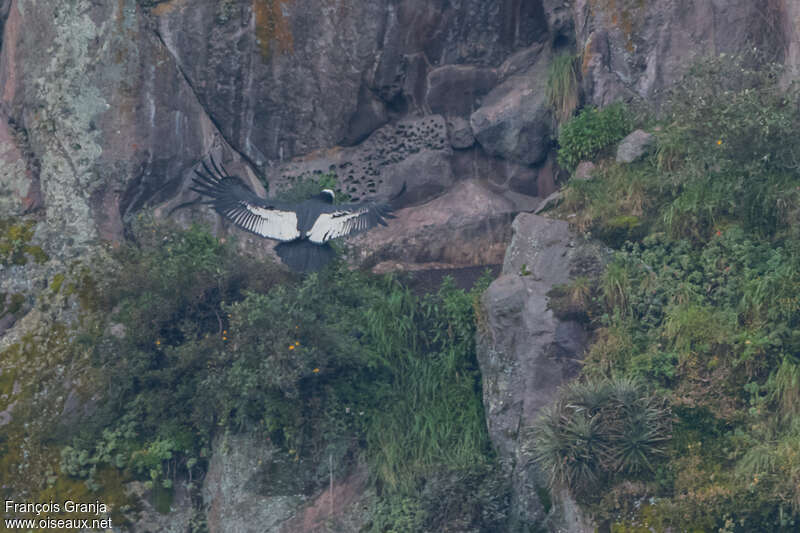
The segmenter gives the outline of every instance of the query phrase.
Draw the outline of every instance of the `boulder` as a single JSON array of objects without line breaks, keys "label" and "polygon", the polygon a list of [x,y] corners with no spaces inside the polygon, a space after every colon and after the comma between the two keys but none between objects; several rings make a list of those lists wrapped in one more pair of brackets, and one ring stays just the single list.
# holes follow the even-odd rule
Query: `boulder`
[{"label": "boulder", "polygon": [[492,265],[501,263],[510,235],[512,217],[520,211],[533,208],[538,202],[537,198],[520,195],[506,195],[494,192],[478,180],[469,180],[457,183],[450,191],[424,204],[398,210],[388,227],[376,228],[365,234],[350,240],[354,250],[354,261],[367,268],[372,268],[376,271],[384,271],[390,267],[395,269],[414,270],[435,265],[431,268],[453,268],[482,265]]},{"label": "boulder", "polygon": [[558,523],[565,518],[545,515],[544,505],[537,495],[546,484],[546,478],[533,463],[529,428],[542,408],[553,401],[559,386],[578,375],[582,356],[589,337],[580,323],[558,319],[548,307],[548,292],[556,285],[565,283],[577,276],[598,274],[605,260],[604,249],[572,234],[566,222],[524,213],[517,216],[513,224],[513,237],[506,253],[501,276],[491,284],[482,299],[485,322],[478,331],[478,359],[483,377],[484,402],[490,436],[504,465],[512,479],[512,513],[517,521],[530,526]]},{"label": "boulder", "polygon": [[643,157],[653,145],[655,141],[655,136],[640,129],[639,128],[625,137],[618,145],[616,157],[616,161],[620,163],[631,163]]},{"label": "boulder", "polygon": [[501,192],[511,191],[530,196],[539,196],[537,188],[539,169],[500,158],[487,155],[479,146],[472,150],[458,150],[454,152],[452,159],[453,172],[460,179],[478,179],[486,182],[494,191]]},{"label": "boulder", "polygon": [[505,255],[503,265],[503,274],[519,273],[524,265],[532,277],[552,285],[562,284],[576,277],[583,276],[596,277],[601,273],[609,257],[609,250],[597,242],[587,240],[571,231],[566,221],[548,218],[528,213],[522,213],[515,218],[513,225],[513,237]]},{"label": "boulder", "polygon": [[479,107],[480,99],[490,91],[497,83],[497,73],[495,69],[466,65],[446,65],[433,70],[428,74],[427,83],[426,103],[431,112],[448,116],[467,117]]},{"label": "boulder", "polygon": [[[286,467],[287,460],[282,459],[278,448],[268,443],[258,442],[252,437],[226,434],[215,439],[213,451],[203,483],[202,493],[205,506],[209,533],[232,533],[279,532],[282,523],[291,518],[304,501],[304,487],[300,477],[293,477],[291,465]],[[269,490],[261,490],[266,483],[270,485]]]},{"label": "boulder", "polygon": [[511,76],[494,89],[484,98],[482,107],[471,115],[470,121],[476,140],[488,154],[524,164],[533,165],[544,160],[550,148],[551,136],[551,114],[546,94],[547,69],[550,55],[542,53],[538,57],[537,62],[522,72]]},{"label": "boulder", "polygon": [[594,173],[596,166],[593,162],[589,161],[581,161],[576,168],[572,176],[572,179],[579,180],[589,180],[594,178]]}]

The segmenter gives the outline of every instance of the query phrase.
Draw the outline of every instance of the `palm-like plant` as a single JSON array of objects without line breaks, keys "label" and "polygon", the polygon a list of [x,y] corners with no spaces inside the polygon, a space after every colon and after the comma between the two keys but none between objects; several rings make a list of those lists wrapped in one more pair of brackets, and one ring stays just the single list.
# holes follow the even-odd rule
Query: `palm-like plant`
[{"label": "palm-like plant", "polygon": [[563,388],[555,405],[545,409],[534,427],[534,459],[548,474],[551,487],[564,486],[579,500],[588,501],[604,485],[614,480],[615,476],[632,477],[652,471],[656,460],[666,452],[664,446],[671,436],[670,412],[663,399],[646,391],[640,383],[627,377],[574,383]]},{"label": "palm-like plant", "polygon": [[598,420],[584,412],[577,413],[563,401],[559,401],[554,406],[544,409],[536,429],[534,444],[535,452],[535,460],[541,464],[548,473],[550,486],[569,486],[577,495],[593,489],[599,481],[602,470],[597,463],[603,455],[604,439]]}]

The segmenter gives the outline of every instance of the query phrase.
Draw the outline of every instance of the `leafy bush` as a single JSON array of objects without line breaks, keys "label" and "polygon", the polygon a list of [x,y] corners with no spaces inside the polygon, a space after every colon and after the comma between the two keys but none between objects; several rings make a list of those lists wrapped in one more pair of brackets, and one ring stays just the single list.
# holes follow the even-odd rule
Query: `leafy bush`
[{"label": "leafy bush", "polygon": [[[169,499],[174,482],[202,476],[213,435],[222,430],[251,433],[281,448],[294,463],[322,466],[295,470],[293,485],[309,492],[328,482],[328,457],[335,459],[335,471],[345,474],[360,455],[368,460],[384,506],[391,508],[390,519],[404,520],[394,507],[405,501],[421,506],[424,524],[435,520],[431,501],[417,498],[433,474],[447,472],[465,485],[488,478],[492,461],[480,396],[480,378],[475,357],[475,302],[487,279],[471,293],[456,288],[450,280],[436,293],[423,298],[410,293],[398,279],[358,273],[339,263],[302,279],[291,279],[272,264],[237,255],[234,242],[222,243],[199,226],[184,232],[143,218],[134,228],[135,242],[116,251],[114,278],[99,282],[96,314],[79,335],[80,346],[104,372],[108,393],[101,406],[72,431],[61,457],[61,472],[84,480],[96,489],[102,481],[98,474],[112,468],[146,482],[160,506]],[[453,491],[449,489],[433,498],[441,502]],[[472,469],[484,469],[477,478]]]},{"label": "leafy bush", "polygon": [[585,108],[576,116],[567,122],[561,127],[558,138],[559,147],[558,154],[558,163],[571,171],[583,160],[591,160],[623,138],[631,131],[631,126],[625,106],[620,103],[616,103],[599,110],[593,107]]},{"label": "leafy bush", "polygon": [[[143,215],[133,226],[135,244],[124,245],[115,252],[115,278],[103,280],[97,290],[97,315],[76,338],[107,377],[108,393],[101,407],[82,426],[76,426],[71,445],[62,453],[62,471],[93,480],[95,471],[104,465],[129,469],[132,474],[169,484],[178,467],[191,470],[208,447],[216,416],[205,409],[201,385],[209,356],[222,347],[221,334],[227,323],[222,312],[223,301],[242,299],[245,290],[264,290],[285,278],[275,266],[237,255],[233,243],[223,244],[197,225],[186,231],[157,224]],[[112,334],[114,324],[122,325],[123,334]]]},{"label": "leafy bush", "polygon": [[800,142],[795,134],[800,124],[800,114],[797,109],[798,86],[781,86],[782,67],[761,61],[756,52],[731,57],[723,55],[707,58],[695,64],[685,78],[670,92],[666,106],[668,123],[659,135],[659,156],[674,198],[664,213],[666,223],[673,235],[698,236],[726,219],[735,219],[760,232],[773,233],[790,218],[787,207],[796,197],[796,169],[800,154]]}]

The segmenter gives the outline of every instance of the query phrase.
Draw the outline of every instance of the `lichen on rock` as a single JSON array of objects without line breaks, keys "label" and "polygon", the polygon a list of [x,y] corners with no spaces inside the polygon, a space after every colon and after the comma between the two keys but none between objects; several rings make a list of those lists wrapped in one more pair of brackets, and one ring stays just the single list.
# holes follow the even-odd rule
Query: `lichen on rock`
[{"label": "lichen on rock", "polygon": [[255,18],[256,34],[263,59],[269,59],[274,52],[283,53],[290,52],[293,48],[293,38],[287,17],[284,13],[285,6],[290,0],[253,0],[253,7]]}]

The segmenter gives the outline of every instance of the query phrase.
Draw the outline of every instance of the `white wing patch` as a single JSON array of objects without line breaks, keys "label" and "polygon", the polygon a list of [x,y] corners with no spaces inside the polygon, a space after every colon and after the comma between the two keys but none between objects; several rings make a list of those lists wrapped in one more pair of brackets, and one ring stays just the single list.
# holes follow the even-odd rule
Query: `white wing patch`
[{"label": "white wing patch", "polygon": [[299,237],[300,233],[297,227],[297,216],[295,212],[259,207],[242,202],[240,205],[245,209],[237,206],[227,211],[225,215],[242,228],[266,238],[284,241],[290,241]]},{"label": "white wing patch", "polygon": [[333,239],[347,235],[351,233],[365,228],[367,224],[366,217],[361,216],[366,213],[367,209],[362,209],[354,212],[340,211],[320,214],[312,227],[306,234],[310,241],[321,244]]}]

